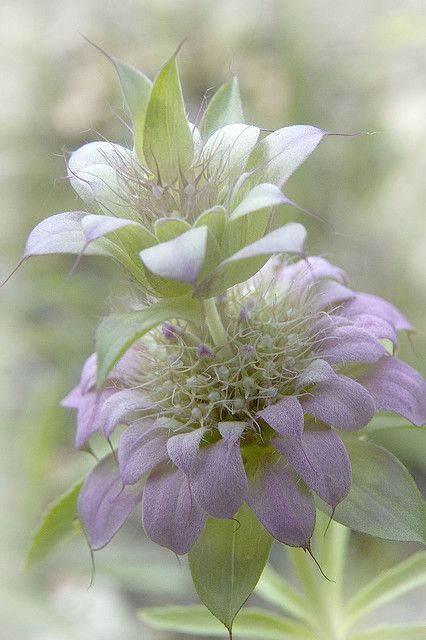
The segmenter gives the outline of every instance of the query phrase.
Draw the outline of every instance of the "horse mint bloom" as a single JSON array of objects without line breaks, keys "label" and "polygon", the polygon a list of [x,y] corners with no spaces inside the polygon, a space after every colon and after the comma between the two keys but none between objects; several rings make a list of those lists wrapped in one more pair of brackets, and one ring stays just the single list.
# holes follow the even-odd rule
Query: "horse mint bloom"
[{"label": "horse mint bloom", "polygon": [[135,342],[114,367],[101,391],[96,388],[96,356],[91,356],[84,367],[80,383],[62,403],[77,410],[77,447],[86,447],[95,430],[109,438],[118,423],[127,425],[119,440],[118,452],[100,461],[86,481],[79,499],[80,516],[93,549],[105,545],[141,501],[144,530],[154,541],[180,554],[186,553],[199,537],[207,517],[231,519],[246,502],[272,536],[285,544],[308,549],[315,522],[315,493],[333,510],[346,498],[351,487],[352,469],[345,443],[348,434],[365,428],[379,409],[397,413],[418,426],[426,422],[426,385],[419,373],[393,355],[399,331],[411,331],[411,325],[393,305],[378,297],[350,290],[343,271],[317,256],[290,264],[271,259],[253,279],[229,290],[217,300],[204,301],[204,321],[198,325],[178,320],[164,323]]}]

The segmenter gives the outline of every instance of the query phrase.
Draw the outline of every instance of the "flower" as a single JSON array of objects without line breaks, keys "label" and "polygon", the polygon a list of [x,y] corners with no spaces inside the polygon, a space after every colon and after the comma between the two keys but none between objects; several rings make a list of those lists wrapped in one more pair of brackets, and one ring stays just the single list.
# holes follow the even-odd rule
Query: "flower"
[{"label": "flower", "polygon": [[79,385],[63,403],[78,410],[77,447],[85,446],[96,429],[108,438],[119,423],[127,425],[118,442],[117,463],[113,454],[101,461],[87,479],[79,499],[80,516],[92,548],[99,548],[107,543],[141,500],[144,530],[152,540],[180,554],[187,552],[199,537],[207,517],[233,518],[245,501],[272,536],[283,543],[308,549],[315,522],[314,493],[333,510],[347,498],[351,485],[351,463],[345,443],[348,433],[363,430],[379,410],[395,412],[418,426],[426,422],[426,384],[420,374],[395,356],[398,331],[412,331],[411,325],[392,304],[376,296],[350,290],[344,272],[320,257],[311,257],[289,265],[273,259],[251,280],[230,290],[217,301],[206,301],[206,324],[175,323],[156,328],[135,342],[111,373],[102,391],[95,391],[95,356],[86,363]]}]

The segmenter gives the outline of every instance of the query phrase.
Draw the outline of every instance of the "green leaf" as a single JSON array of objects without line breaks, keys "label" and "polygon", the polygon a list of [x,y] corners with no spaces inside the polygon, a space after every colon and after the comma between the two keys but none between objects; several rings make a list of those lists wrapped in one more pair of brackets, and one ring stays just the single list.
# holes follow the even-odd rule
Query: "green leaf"
[{"label": "green leaf", "polygon": [[143,152],[148,166],[155,175],[159,174],[159,178],[162,184],[174,182],[189,169],[193,159],[193,137],[187,121],[181,86],[175,56],[173,56],[160,71],[153,86],[147,109],[144,131]]},{"label": "green leaf", "polygon": [[115,66],[120,82],[121,87],[127,106],[132,117],[134,132],[134,140],[136,153],[139,159],[143,160],[143,134],[146,114],[152,87],[152,82],[139,70],[115,57],[111,56],[111,60]]},{"label": "green leaf", "polygon": [[155,221],[154,227],[156,236],[161,243],[166,242],[173,239],[191,229],[191,226],[186,221],[179,218],[160,218]]},{"label": "green leaf", "polygon": [[255,213],[264,209],[273,207],[285,204],[289,204],[289,200],[286,197],[276,185],[268,183],[263,183],[256,186],[252,189],[250,191],[243,200],[234,210],[229,217],[230,220],[234,220],[247,215]]},{"label": "green leaf", "polygon": [[204,211],[197,219],[194,224],[194,227],[207,226],[219,245],[221,243],[226,221],[226,209],[222,206],[219,205]]},{"label": "green leaf", "polygon": [[41,561],[52,551],[53,551],[64,538],[75,531],[75,522],[77,519],[77,499],[84,480],[81,480],[75,484],[52,503],[43,515],[40,523],[32,538],[31,544],[26,555],[25,570],[28,570]]},{"label": "green leaf", "polygon": [[[367,441],[360,440],[355,437],[345,435],[344,441],[351,460],[353,476],[352,486],[348,496],[335,508],[334,519],[353,529],[378,537],[392,540],[426,542],[426,507],[414,481],[405,467],[398,459],[385,449]],[[330,512],[322,502],[321,509]]]},{"label": "green leaf", "polygon": [[390,569],[383,572],[369,583],[354,596],[347,605],[346,613],[352,625],[360,618],[365,616],[380,607],[405,594],[426,584],[426,552],[422,552],[414,555]]},{"label": "green leaf", "polygon": [[247,505],[243,505],[233,520],[224,520],[209,518],[202,534],[188,555],[194,585],[201,600],[213,614],[219,620],[230,630],[236,615],[253,590],[257,583],[270,553],[272,538],[257,519]]},{"label": "green leaf", "polygon": [[424,640],[426,636],[426,622],[425,624],[405,625],[381,625],[362,631],[353,634],[349,636],[349,640]]},{"label": "green leaf", "polygon": [[170,319],[181,319],[196,323],[201,322],[200,307],[193,299],[182,297],[164,299],[155,303],[148,308],[124,314],[111,315],[103,320],[98,327],[96,335],[96,344],[98,359],[97,383],[99,387],[104,383],[111,369],[123,354],[136,340],[159,324]]},{"label": "green leaf", "polygon": [[243,110],[240,96],[238,79],[234,76],[231,80],[221,86],[211,99],[207,108],[200,122],[200,132],[203,139],[205,140],[215,131],[225,125],[244,122]]},{"label": "green leaf", "polygon": [[307,622],[312,621],[311,610],[306,605],[306,601],[300,592],[296,591],[296,589],[271,566],[267,564],[255,589],[255,593],[270,603],[276,606],[290,614]]},{"label": "green leaf", "polygon": [[[147,625],[156,629],[173,631],[184,634],[190,634],[206,636],[215,636],[223,634],[223,626],[203,607],[199,606],[163,607],[147,608],[139,611],[139,618]],[[306,628],[299,623],[255,608],[246,608],[239,613],[235,621],[234,632],[238,637],[253,638],[261,640],[281,640],[302,639],[307,640],[313,638]]]}]

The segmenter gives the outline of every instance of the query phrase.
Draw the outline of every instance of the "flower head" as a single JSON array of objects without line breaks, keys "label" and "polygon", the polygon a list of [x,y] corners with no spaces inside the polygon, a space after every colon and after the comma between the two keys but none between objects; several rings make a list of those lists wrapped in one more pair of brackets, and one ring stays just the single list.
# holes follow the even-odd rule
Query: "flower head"
[{"label": "flower head", "polygon": [[350,290],[344,272],[318,256],[290,264],[271,261],[249,282],[232,288],[215,306],[223,332],[218,341],[212,317],[197,327],[180,321],[157,328],[138,340],[115,367],[102,391],[96,391],[93,356],[86,365],[80,384],[63,403],[78,410],[77,446],[83,446],[97,428],[108,438],[119,422],[128,425],[120,438],[116,466],[112,455],[100,463],[88,478],[80,496],[80,514],[93,548],[105,545],[141,499],[145,531],[155,541],[180,553],[187,553],[198,537],[208,516],[231,519],[246,501],[266,529],[279,541],[308,549],[315,521],[314,493],[333,509],[346,498],[351,486],[351,463],[345,447],[345,434],[365,428],[378,410],[392,411],[421,426],[426,420],[426,385],[420,374],[390,353],[397,347],[397,331],[413,329],[397,308],[380,298]]}]

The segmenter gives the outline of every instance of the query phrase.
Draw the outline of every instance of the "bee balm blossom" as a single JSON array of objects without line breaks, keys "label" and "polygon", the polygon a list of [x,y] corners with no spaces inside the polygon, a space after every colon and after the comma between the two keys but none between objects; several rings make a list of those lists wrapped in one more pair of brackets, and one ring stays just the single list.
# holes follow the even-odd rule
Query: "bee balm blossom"
[{"label": "bee balm blossom", "polygon": [[111,372],[103,389],[95,390],[96,360],[93,355],[84,367],[80,383],[62,403],[78,411],[77,447],[87,446],[90,436],[98,429],[107,439],[119,423],[128,425],[119,439],[118,452],[101,461],[85,482],[79,500],[80,516],[92,548],[105,546],[140,501],[145,531],[152,540],[180,554],[187,552],[199,537],[207,517],[232,519],[245,502],[272,536],[283,543],[308,549],[315,522],[314,494],[334,509],[344,502],[351,488],[352,468],[346,445],[348,433],[363,430],[379,410],[393,411],[419,426],[426,422],[426,385],[419,373],[390,353],[383,344],[397,345],[397,332],[413,329],[396,307],[378,297],[350,290],[344,272],[318,256],[288,265],[271,261],[251,280],[231,289],[215,303],[222,337],[204,323],[166,322],[135,342]]}]

